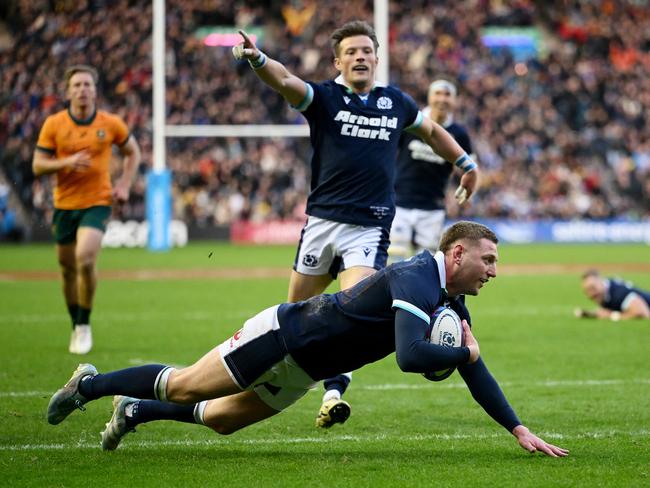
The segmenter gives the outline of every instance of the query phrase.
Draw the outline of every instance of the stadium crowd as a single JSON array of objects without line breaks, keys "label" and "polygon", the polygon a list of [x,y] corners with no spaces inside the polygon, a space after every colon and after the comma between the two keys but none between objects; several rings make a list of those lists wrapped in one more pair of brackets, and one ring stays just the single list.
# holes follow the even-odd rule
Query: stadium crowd
[{"label": "stadium crowd", "polygon": [[[428,84],[436,75],[445,74],[458,81],[461,96],[456,118],[468,127],[482,171],[482,187],[462,216],[526,219],[560,218],[650,218],[650,10],[645,0],[556,1],[552,2],[477,0],[466,2],[434,2],[407,0],[390,3],[390,79],[424,106]],[[151,160],[152,69],[151,64],[151,2],[147,0],[7,1],[0,11],[5,20],[0,53],[0,169],[35,222],[48,227],[51,216],[51,184],[45,179],[34,180],[31,171],[31,156],[44,118],[64,107],[63,69],[71,63],[95,64],[101,75],[98,105],[122,116],[141,144],[144,160],[129,204],[118,210],[118,217],[143,219],[145,175]],[[305,121],[274,92],[260,84],[246,63],[233,61],[229,47],[205,45],[194,33],[203,25],[262,27],[261,47],[304,79],[321,80],[334,77],[328,37],[337,26],[354,17],[373,21],[371,0],[355,0],[340,9],[322,7],[313,0],[257,1],[183,0],[168,2],[166,36],[167,124],[300,124]],[[305,139],[269,139],[260,134],[260,138],[171,138],[167,140],[168,166],[173,172],[174,216],[199,225],[225,224],[238,219],[301,219],[309,186],[309,145]],[[482,43],[481,29],[487,26],[536,26],[542,39],[537,57],[519,60],[510,50],[491,50]],[[450,198],[449,217],[460,216]]]}]

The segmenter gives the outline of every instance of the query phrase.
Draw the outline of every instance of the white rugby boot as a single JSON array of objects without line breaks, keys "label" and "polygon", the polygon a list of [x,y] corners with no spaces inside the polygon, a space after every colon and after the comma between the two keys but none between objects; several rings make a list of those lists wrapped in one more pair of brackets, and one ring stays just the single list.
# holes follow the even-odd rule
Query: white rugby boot
[{"label": "white rugby boot", "polygon": [[75,325],[76,337],[76,346],[74,352],[76,354],[83,355],[88,353],[92,348],[93,343],[92,339],[92,335],[91,326],[82,324],[82,325]]},{"label": "white rugby boot", "polygon": [[135,432],[135,429],[128,427],[126,423],[126,410],[127,406],[140,401],[139,399],[119,395],[113,397],[113,406],[114,410],[111,419],[106,425],[106,429],[101,434],[102,439],[101,444],[103,450],[115,450],[124,436],[130,432]]},{"label": "white rugby boot", "polygon": [[73,354],[77,354],[77,337],[76,328],[73,328],[73,329],[71,333],[69,345],[69,352]]},{"label": "white rugby boot", "polygon": [[48,422],[53,425],[59,424],[71,413],[76,409],[85,410],[84,404],[90,401],[79,393],[79,382],[86,376],[94,376],[98,374],[97,369],[91,364],[79,364],[79,365],[68,382],[52,396],[48,405],[47,416]]}]

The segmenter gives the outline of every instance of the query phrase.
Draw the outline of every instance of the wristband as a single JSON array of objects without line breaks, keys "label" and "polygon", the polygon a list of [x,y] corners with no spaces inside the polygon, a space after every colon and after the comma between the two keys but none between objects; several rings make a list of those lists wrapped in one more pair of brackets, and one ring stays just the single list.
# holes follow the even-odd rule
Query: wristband
[{"label": "wristband", "polygon": [[259,51],[259,55],[257,58],[253,59],[249,59],[248,61],[252,69],[257,70],[262,68],[267,62],[267,56],[261,51]]},{"label": "wristband", "polygon": [[455,162],[454,165],[459,168],[464,172],[462,173],[467,173],[477,168],[477,164],[471,159],[467,153],[463,153]]},{"label": "wristband", "polygon": [[611,320],[616,322],[620,320],[621,318],[621,313],[617,311],[612,311],[610,315],[610,318]]}]

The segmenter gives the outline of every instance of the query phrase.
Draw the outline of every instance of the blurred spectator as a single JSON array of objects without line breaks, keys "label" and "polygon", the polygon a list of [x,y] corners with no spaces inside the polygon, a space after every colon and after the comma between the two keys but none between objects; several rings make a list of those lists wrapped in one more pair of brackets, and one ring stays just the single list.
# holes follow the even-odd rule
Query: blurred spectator
[{"label": "blurred spectator", "polygon": [[[463,2],[429,2],[407,0],[390,2],[390,81],[410,94],[420,94],[418,101],[423,107],[429,80],[444,72],[459,80],[462,98],[457,120],[469,127],[486,183],[461,215],[465,217],[550,218],[650,218],[650,10],[645,2],[632,0],[558,1],[550,2],[482,0]],[[38,225],[49,225],[51,191],[46,181],[33,181],[30,159],[39,129],[46,116],[62,108],[62,89],[55,84],[68,64],[83,63],[102,65],[104,74],[99,91],[107,97],[98,104],[121,115],[141,143],[145,163],[151,162],[151,2],[147,0],[84,0],[79,2],[11,1],[2,9],[14,44],[0,53],[0,164],[13,190]],[[262,48],[304,79],[317,80],[334,77],[329,36],[335,27],[354,17],[372,21],[372,0],[353,0],[340,10],[311,0],[269,2],[213,0],[180,0],[167,3],[166,43],[167,115],[168,124],[303,124],[303,118],[271,90],[260,85],[245,62],[235,65],[228,47],[207,47],[194,34],[200,26],[263,27]],[[174,216],[205,226],[241,219],[302,219],[308,183],[309,145],[301,138],[270,139],[261,134],[259,139],[167,139],[168,165],[173,172]],[[488,26],[533,26],[539,29],[548,53],[527,61],[516,61],[508,51],[491,52],[481,41],[481,30]],[[115,217],[144,219],[144,176],[148,167],[143,163],[130,203]]]}]

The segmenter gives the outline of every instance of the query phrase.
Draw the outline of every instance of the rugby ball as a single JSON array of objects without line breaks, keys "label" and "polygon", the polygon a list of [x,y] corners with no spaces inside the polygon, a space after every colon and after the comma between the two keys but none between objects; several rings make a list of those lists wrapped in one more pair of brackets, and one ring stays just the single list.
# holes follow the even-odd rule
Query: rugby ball
[{"label": "rugby ball", "polygon": [[[457,313],[451,309],[446,307],[439,307],[434,313],[426,338],[431,343],[451,347],[461,347],[463,342],[463,330],[461,320]],[[423,374],[425,378],[431,381],[441,381],[447,378],[453,373],[456,368],[452,367],[447,369]]]}]

